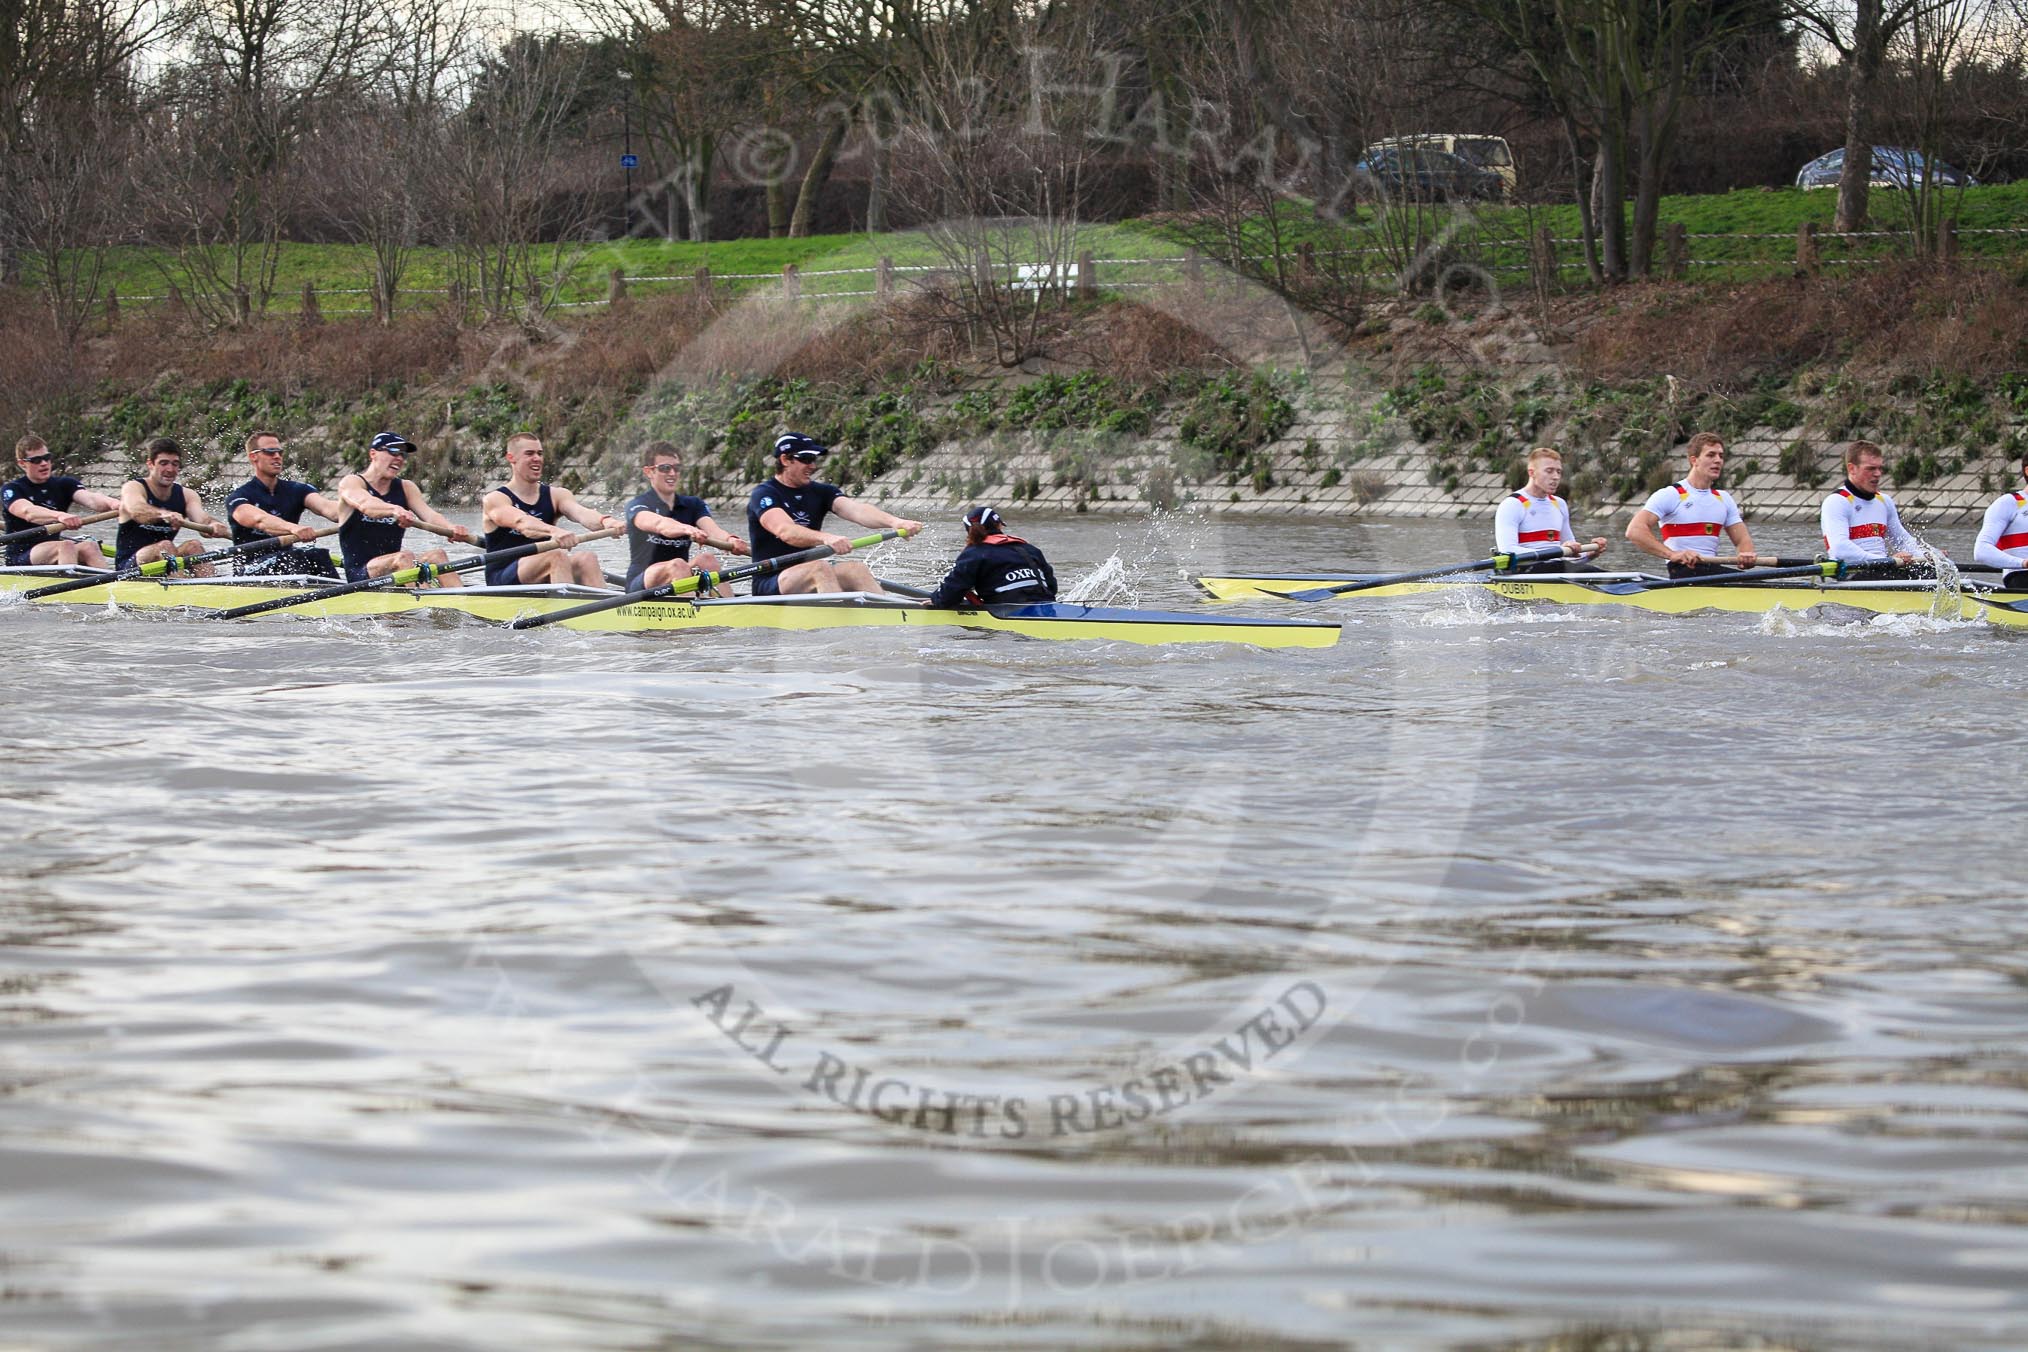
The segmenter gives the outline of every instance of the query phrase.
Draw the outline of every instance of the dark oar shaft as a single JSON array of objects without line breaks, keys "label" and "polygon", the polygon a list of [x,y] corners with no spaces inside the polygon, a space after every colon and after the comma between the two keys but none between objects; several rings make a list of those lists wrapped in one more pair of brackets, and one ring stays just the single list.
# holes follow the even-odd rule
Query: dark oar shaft
[{"label": "dark oar shaft", "polygon": [[[723,583],[771,575],[792,566],[830,556],[840,551],[830,545],[822,545],[776,558],[727,569],[722,572],[694,574],[659,587],[634,591],[539,615],[524,615],[514,620],[511,627],[522,630],[542,627],[582,616],[711,588]],[[907,535],[904,531],[886,530],[850,541],[854,551]]]},{"label": "dark oar shaft", "polygon": [[[406,586],[449,573],[462,573],[473,569],[553,551],[564,547],[559,539],[546,539],[528,544],[481,554],[444,564],[426,564],[393,572],[388,575],[268,600],[217,612],[210,618],[219,619],[243,618],[360,592]],[[579,544],[623,534],[622,528],[612,528],[576,537]]]},{"label": "dark oar shaft", "polygon": [[1621,584],[1644,592],[1690,586],[1726,585],[1816,575],[1832,580],[1840,574],[1840,565],[1835,562],[1814,563],[1771,568],[1758,568],[1727,573],[1695,574],[1687,577],[1663,579],[1652,582]]},{"label": "dark oar shaft", "polygon": [[1560,546],[1496,555],[1484,559],[1368,578],[1353,582],[1289,593],[1290,599],[1312,602],[1360,591],[1454,574],[1489,569],[1507,570],[1515,566],[1564,556]]},{"label": "dark oar shaft", "polygon": [[[196,566],[236,557],[243,557],[275,551],[297,543],[293,537],[270,537],[195,556],[173,556],[98,576],[68,579],[59,583],[31,590],[23,594],[30,600],[136,578],[164,576],[187,570]],[[336,533],[336,525],[316,531],[316,539]]]},{"label": "dark oar shaft", "polygon": [[[0,545],[17,543],[55,537],[68,528],[56,523],[51,523],[0,534]],[[84,516],[79,519],[80,526],[102,523],[118,516],[118,510],[111,510]]]}]

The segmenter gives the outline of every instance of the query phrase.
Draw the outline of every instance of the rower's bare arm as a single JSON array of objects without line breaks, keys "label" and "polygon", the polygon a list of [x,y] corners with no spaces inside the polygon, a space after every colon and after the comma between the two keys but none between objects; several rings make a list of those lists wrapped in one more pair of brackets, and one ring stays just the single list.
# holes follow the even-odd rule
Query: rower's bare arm
[{"label": "rower's bare arm", "polygon": [[119,510],[121,503],[117,498],[91,490],[80,489],[75,493],[73,501],[83,505],[93,511],[99,512]]},{"label": "rower's bare arm", "polygon": [[451,522],[426,501],[414,482],[403,480],[403,487],[409,510],[417,520],[428,523],[439,533],[455,541],[469,543],[473,537],[468,529]]},{"label": "rower's bare arm", "polygon": [[747,541],[731,535],[716,523],[715,519],[704,515],[696,526],[705,545],[743,556],[750,556],[750,546]]},{"label": "rower's bare arm", "polygon": [[341,502],[335,496],[319,492],[312,492],[305,497],[305,504],[310,511],[329,520],[337,520],[343,510]]},{"label": "rower's bare arm", "polygon": [[1742,520],[1726,528],[1728,536],[1733,543],[1740,567],[1752,568],[1758,561],[1758,556],[1749,531]]},{"label": "rower's bare arm", "polygon": [[1644,508],[1636,512],[1626,528],[1625,538],[1639,550],[1656,557],[1667,559],[1671,552],[1662,543],[1656,534],[1659,520],[1654,513]]},{"label": "rower's bare arm", "polygon": [[779,540],[795,549],[805,549],[824,544],[831,544],[841,538],[797,524],[784,509],[777,507],[766,510],[760,518],[760,525]]},{"label": "rower's bare arm", "polygon": [[912,534],[922,530],[922,523],[909,519],[897,517],[870,503],[848,497],[840,497],[833,502],[832,510],[845,519],[859,525],[880,529],[893,529]]},{"label": "rower's bare arm", "polygon": [[148,524],[166,523],[177,514],[155,506],[148,500],[144,487],[139,481],[131,481],[124,485],[121,492],[120,509],[128,520]]},{"label": "rower's bare arm", "polygon": [[701,531],[697,528],[670,517],[646,511],[639,511],[631,519],[633,524],[646,533],[667,539],[703,539]]},{"label": "rower's bare arm", "polygon": [[186,510],[183,514],[185,520],[192,528],[215,538],[223,538],[229,535],[229,528],[222,522],[212,517],[205,508],[199,495],[192,490],[185,489]]},{"label": "rower's bare arm", "polygon": [[624,529],[625,523],[618,518],[592,509],[576,499],[574,494],[565,489],[553,488],[552,494],[559,513],[568,519],[597,530]]},{"label": "rower's bare arm", "polygon": [[4,525],[10,530],[32,526],[65,523],[65,513],[21,499],[7,505],[8,520]]}]

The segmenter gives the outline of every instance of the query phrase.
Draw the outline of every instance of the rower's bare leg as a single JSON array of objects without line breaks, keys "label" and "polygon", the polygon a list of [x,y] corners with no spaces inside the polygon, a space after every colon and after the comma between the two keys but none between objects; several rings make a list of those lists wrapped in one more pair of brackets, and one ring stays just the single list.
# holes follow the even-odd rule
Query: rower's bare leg
[{"label": "rower's bare leg", "polygon": [[595,588],[604,587],[603,572],[597,557],[588,550],[575,550],[564,556],[572,571],[574,583],[579,586]]},{"label": "rower's bare leg", "polygon": [[[175,546],[174,553],[186,559],[194,558],[204,552],[204,545],[195,540],[187,540]],[[186,566],[185,575],[193,577],[208,578],[216,576],[216,568],[207,562]]]},{"label": "rower's bare leg", "polygon": [[[429,585],[440,587],[457,587],[463,585],[463,576],[457,573],[443,573],[433,580]],[[442,548],[430,550],[418,556],[420,562],[442,565],[450,562],[447,554]]]},{"label": "rower's bare leg", "polygon": [[842,590],[878,594],[883,590],[867,564],[853,559],[836,560],[831,567],[834,578]]},{"label": "rower's bare leg", "polygon": [[416,555],[410,551],[404,550],[376,557],[368,563],[366,570],[368,578],[378,578],[385,577],[395,572],[416,567],[418,562]]},{"label": "rower's bare leg", "polygon": [[[693,567],[691,571],[717,573],[725,566],[715,552],[708,550],[700,550],[692,561]],[[719,598],[729,598],[732,594],[730,587],[722,583],[712,589],[712,596]]]},{"label": "rower's bare leg", "polygon": [[29,564],[36,566],[63,566],[97,570],[103,570],[111,567],[96,542],[61,540],[44,542],[34,546],[29,553]]},{"label": "rower's bare leg", "polygon": [[829,560],[819,560],[796,565],[779,574],[778,592],[783,595],[838,592],[842,589]]}]

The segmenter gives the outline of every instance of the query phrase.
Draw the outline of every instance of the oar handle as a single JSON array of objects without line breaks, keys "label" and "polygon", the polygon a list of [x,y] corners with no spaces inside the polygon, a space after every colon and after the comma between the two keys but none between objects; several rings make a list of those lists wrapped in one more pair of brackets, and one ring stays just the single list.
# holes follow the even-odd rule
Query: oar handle
[{"label": "oar handle", "polygon": [[[48,523],[12,531],[0,535],[0,544],[10,544],[35,539],[59,535],[64,530],[69,528],[57,523]],[[116,518],[120,513],[115,509],[83,516],[79,520],[80,527],[104,522]]]}]

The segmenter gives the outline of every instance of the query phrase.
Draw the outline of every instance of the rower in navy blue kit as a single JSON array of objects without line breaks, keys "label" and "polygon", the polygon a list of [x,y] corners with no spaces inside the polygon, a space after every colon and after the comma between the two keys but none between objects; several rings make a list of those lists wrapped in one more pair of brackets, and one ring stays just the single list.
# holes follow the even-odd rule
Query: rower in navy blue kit
[{"label": "rower in navy blue kit", "polygon": [[[146,471],[123,485],[120,502],[121,514],[115,537],[115,570],[121,570],[175,556],[189,558],[205,551],[196,541],[176,542],[175,535],[186,528],[220,539],[229,533],[225,525],[209,516],[196,493],[176,483],[183,462],[180,444],[162,436],[145,443]],[[215,575],[211,563],[190,565],[191,576],[206,577]]]},{"label": "rower in navy blue kit", "polygon": [[[0,533],[13,533],[39,526],[53,526],[61,530],[78,528],[83,522],[71,509],[80,505],[95,511],[117,511],[119,501],[83,487],[77,477],[55,474],[53,455],[41,437],[29,433],[16,442],[15,457],[23,475],[0,487]],[[55,534],[8,543],[4,560],[7,566],[53,565],[100,569],[107,567],[96,541],[62,538]]]},{"label": "rower in navy blue kit", "polygon": [[897,517],[871,504],[847,496],[836,486],[815,481],[815,466],[830,450],[805,434],[787,433],[776,439],[773,450],[775,475],[752,490],[747,509],[752,556],[757,563],[821,545],[833,546],[836,556],[795,565],[776,574],[754,579],[754,596],[846,591],[876,593],[883,591],[865,563],[841,557],[852,550],[851,538],[823,531],[821,525],[830,512],[860,526],[916,533],[922,523]]},{"label": "rower in navy blue kit", "polygon": [[[366,469],[341,478],[337,491],[343,507],[339,538],[347,581],[361,581],[416,567],[420,563],[445,564],[449,558],[441,548],[415,553],[404,547],[407,528],[424,521],[453,541],[471,543],[470,530],[450,522],[428,504],[415,484],[400,477],[415,446],[399,433],[384,432],[375,436],[370,444]],[[423,585],[446,586],[463,585],[458,573],[445,573]]]},{"label": "rower in navy blue kit", "polygon": [[224,504],[234,543],[242,545],[277,538],[292,539],[299,544],[271,549],[240,558],[236,569],[240,575],[289,575],[337,578],[337,571],[327,550],[306,547],[318,537],[315,529],[300,523],[305,510],[335,521],[343,509],[338,500],[308,483],[281,478],[285,452],[280,438],[271,432],[257,431],[247,437],[245,447],[254,477],[229,493]]},{"label": "rower in navy blue kit", "polygon": [[544,449],[541,439],[530,433],[518,433],[508,438],[504,454],[510,470],[510,482],[487,493],[482,500],[483,523],[488,529],[481,542],[484,552],[491,553],[554,539],[560,541],[560,549],[487,565],[487,586],[557,584],[604,585],[599,559],[589,549],[576,549],[577,537],[556,523],[561,519],[597,529],[619,529],[624,523],[581,504],[569,490],[543,481]]},{"label": "rower in navy blue kit", "polygon": [[927,604],[935,608],[1036,604],[1056,600],[1057,584],[1053,570],[1039,548],[1007,532],[1004,521],[993,507],[977,506],[963,517],[968,544]]},{"label": "rower in navy blue kit", "polygon": [[[649,488],[626,503],[621,512],[627,524],[630,558],[625,588],[629,592],[660,587],[698,572],[720,572],[723,566],[713,547],[738,555],[749,555],[748,543],[728,534],[712,519],[708,505],[700,498],[679,493],[683,460],[672,443],[655,440],[642,447],[642,463]],[[715,590],[718,596],[731,595],[723,585]],[[693,542],[699,546],[696,556],[691,556]]]}]

